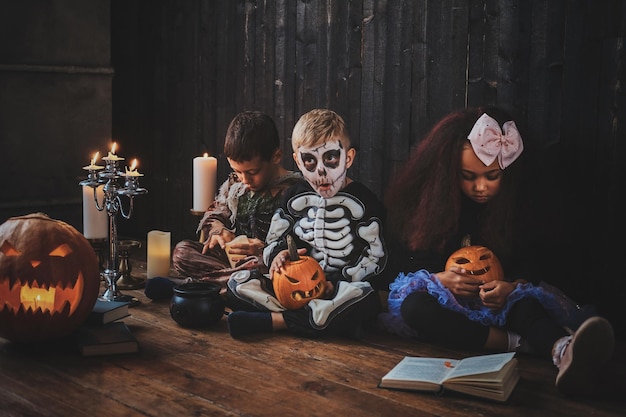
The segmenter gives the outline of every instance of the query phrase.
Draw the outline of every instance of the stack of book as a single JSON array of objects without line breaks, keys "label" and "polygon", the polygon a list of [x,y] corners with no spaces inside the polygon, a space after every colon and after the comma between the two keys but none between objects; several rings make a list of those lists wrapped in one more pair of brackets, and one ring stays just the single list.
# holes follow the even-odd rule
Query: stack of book
[{"label": "stack of book", "polygon": [[127,325],[121,319],[130,316],[129,305],[127,302],[105,301],[98,299],[92,311],[82,326],[77,330],[76,334],[80,353],[84,356],[110,355],[114,354],[133,353],[138,352],[139,348],[138,341]]}]

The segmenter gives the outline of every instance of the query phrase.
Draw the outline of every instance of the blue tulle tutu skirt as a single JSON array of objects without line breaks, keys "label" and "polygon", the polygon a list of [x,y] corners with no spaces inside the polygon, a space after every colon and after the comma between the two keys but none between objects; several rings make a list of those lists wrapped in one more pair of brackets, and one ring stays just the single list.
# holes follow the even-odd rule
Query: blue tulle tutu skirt
[{"label": "blue tulle tutu skirt", "polygon": [[388,313],[381,314],[381,322],[387,330],[405,337],[414,337],[418,336],[413,329],[409,328],[403,321],[400,311],[400,307],[404,299],[410,294],[417,291],[427,292],[438,300],[443,307],[466,315],[470,320],[479,322],[487,326],[505,327],[506,323],[506,318],[512,306],[519,300],[525,297],[533,297],[538,300],[559,325],[575,330],[587,318],[596,314],[595,309],[591,306],[580,307],[557,288],[543,282],[536,286],[530,283],[517,285],[516,289],[509,294],[506,305],[500,310],[494,311],[482,305],[479,300],[470,300],[458,301],[450,291],[442,285],[435,275],[425,270],[419,271],[407,274],[400,273],[390,286],[390,292],[388,298]]}]

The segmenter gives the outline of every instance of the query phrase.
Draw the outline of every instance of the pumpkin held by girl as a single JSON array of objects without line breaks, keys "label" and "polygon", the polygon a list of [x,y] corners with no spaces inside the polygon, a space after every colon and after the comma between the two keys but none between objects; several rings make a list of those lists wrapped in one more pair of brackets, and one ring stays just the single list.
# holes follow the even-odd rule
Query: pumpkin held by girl
[{"label": "pumpkin held by girl", "polygon": [[10,218],[0,226],[0,337],[17,342],[34,342],[52,339],[68,335],[78,328],[84,322],[91,311],[98,296],[100,284],[99,266],[95,252],[85,237],[69,224],[53,219],[42,213],[35,213],[23,216]]},{"label": "pumpkin held by girl", "polygon": [[499,260],[495,254],[489,248],[478,245],[471,245],[462,247],[453,253],[448,259],[445,266],[445,271],[454,266],[465,269],[466,273],[475,277],[485,282],[496,280],[502,280],[504,277],[503,269]]}]

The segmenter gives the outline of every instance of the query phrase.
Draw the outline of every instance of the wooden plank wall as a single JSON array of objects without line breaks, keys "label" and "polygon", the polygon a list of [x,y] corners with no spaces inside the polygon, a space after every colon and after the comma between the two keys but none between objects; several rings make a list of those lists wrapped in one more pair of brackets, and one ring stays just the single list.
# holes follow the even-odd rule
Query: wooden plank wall
[{"label": "wooden plank wall", "polygon": [[[289,136],[296,119],[304,112],[315,107],[329,107],[344,115],[359,153],[351,175],[382,196],[386,183],[424,132],[439,118],[454,109],[481,104],[503,104],[518,111],[527,142],[539,150],[540,161],[551,170],[537,181],[551,181],[564,195],[549,203],[564,204],[564,214],[575,228],[588,256],[574,255],[580,275],[569,284],[576,294],[589,294],[590,276],[611,276],[610,259],[625,248],[622,242],[623,216],[617,205],[617,198],[626,188],[623,162],[626,113],[624,102],[624,36],[626,29],[625,1],[540,0],[265,0],[214,1],[210,0],[112,0],[113,135],[125,151],[142,159],[148,195],[136,202],[136,217],[120,225],[123,232],[142,237],[150,229],[172,230],[173,242],[193,236],[197,220],[188,213],[192,202],[191,159],[207,151],[219,158],[219,182],[230,170],[220,151],[229,120],[242,109],[260,109],[272,115],[278,123],[288,164],[291,168]],[[593,295],[600,299],[607,293],[624,292],[623,278],[592,281]]]},{"label": "wooden plank wall", "polygon": [[0,0],[0,114],[0,151],[3,160],[0,164],[0,223],[10,217],[42,210],[53,217],[62,218],[73,225],[82,226],[82,192],[78,182],[85,178],[85,172],[81,168],[89,163],[95,148],[101,146],[103,150],[110,141],[112,128],[111,97],[113,70],[110,65],[111,33],[109,24],[110,4],[108,0],[26,0],[17,2]]}]

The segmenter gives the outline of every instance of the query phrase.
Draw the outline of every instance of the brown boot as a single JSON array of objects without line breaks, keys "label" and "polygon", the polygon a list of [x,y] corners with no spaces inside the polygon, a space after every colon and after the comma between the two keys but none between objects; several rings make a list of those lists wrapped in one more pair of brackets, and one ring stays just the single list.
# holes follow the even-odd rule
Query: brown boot
[{"label": "brown boot", "polygon": [[614,347],[614,334],[611,324],[605,319],[601,317],[591,317],[582,324],[573,336],[567,336],[560,339],[553,346],[553,360],[559,370],[556,380],[556,386],[558,390],[567,395],[588,394],[594,383],[593,377],[598,370],[610,360]]}]

